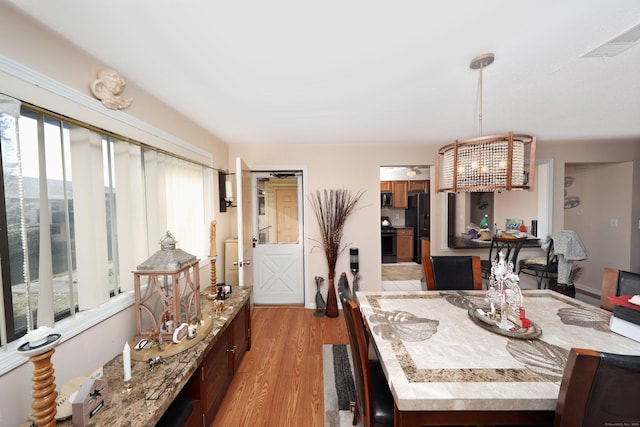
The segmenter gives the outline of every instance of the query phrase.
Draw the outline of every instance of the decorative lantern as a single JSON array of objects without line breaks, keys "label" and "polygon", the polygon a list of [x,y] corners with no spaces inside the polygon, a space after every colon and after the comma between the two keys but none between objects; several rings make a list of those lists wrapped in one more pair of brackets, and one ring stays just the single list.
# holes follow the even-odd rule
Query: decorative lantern
[{"label": "decorative lantern", "polygon": [[[160,241],[161,249],[141,264],[137,266],[137,270],[133,271],[134,277],[137,329],[138,336],[147,336],[154,337],[158,334],[158,341],[171,340],[175,329],[183,323],[188,324],[197,319],[201,319],[198,258],[176,247],[176,240],[169,230],[166,234]],[[146,276],[146,287],[141,283]]]}]

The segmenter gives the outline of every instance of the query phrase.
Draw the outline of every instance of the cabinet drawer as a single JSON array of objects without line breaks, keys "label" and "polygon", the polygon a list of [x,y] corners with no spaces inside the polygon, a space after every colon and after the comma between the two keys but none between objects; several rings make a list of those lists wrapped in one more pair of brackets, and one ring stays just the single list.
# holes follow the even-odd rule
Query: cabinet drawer
[{"label": "cabinet drawer", "polygon": [[400,236],[413,236],[413,229],[405,229],[399,228],[401,229],[397,229],[397,235]]}]

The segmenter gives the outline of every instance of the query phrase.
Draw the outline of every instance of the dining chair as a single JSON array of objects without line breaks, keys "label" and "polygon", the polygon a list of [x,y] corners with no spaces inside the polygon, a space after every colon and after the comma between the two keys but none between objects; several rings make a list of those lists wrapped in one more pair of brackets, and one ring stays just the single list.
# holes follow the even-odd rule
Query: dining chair
[{"label": "dining chair", "polygon": [[426,272],[426,282],[428,290],[482,290],[482,282],[481,261],[479,256],[431,256],[429,257],[423,257],[423,267]]},{"label": "dining chair", "polygon": [[611,296],[632,295],[636,295],[640,294],[640,273],[636,273],[605,267],[603,273],[601,294],[600,301],[600,308],[613,312],[614,310],[614,305],[608,297]]},{"label": "dining chair", "polygon": [[382,426],[394,426],[394,400],[380,362],[376,360],[370,360],[368,356],[368,347],[363,319],[359,307],[354,301],[350,299],[343,309],[349,335],[356,383],[356,403],[354,412],[353,425],[357,424],[359,418],[361,418],[363,427]]},{"label": "dining chair", "polygon": [[554,423],[554,427],[595,427],[625,425],[637,425],[640,420],[640,406],[637,399],[640,394],[640,356],[605,353],[587,349],[571,348],[562,380],[556,408]]},{"label": "dining chair", "polygon": [[524,274],[534,276],[536,279],[538,289],[542,288],[544,283],[544,288],[547,288],[550,280],[557,279],[558,273],[558,258],[554,251],[553,239],[549,238],[549,240],[544,257],[536,257],[524,259],[519,261],[518,270],[518,274]]},{"label": "dining chair", "polygon": [[524,243],[528,239],[525,237],[521,238],[511,237],[498,237],[494,235],[492,238],[488,259],[481,261],[482,277],[487,280],[489,279],[493,261],[498,261],[500,256],[500,252],[503,251],[506,261],[512,261],[515,270],[517,267],[517,260],[521,249]]}]

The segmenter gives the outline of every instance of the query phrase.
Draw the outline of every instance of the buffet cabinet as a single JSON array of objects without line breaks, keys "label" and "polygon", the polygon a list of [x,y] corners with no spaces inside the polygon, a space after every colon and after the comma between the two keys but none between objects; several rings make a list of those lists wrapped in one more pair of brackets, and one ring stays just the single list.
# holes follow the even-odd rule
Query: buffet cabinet
[{"label": "buffet cabinet", "polygon": [[223,399],[226,391],[245,352],[249,350],[251,346],[250,300],[247,300],[230,324],[228,328],[220,332],[217,342],[211,347],[185,387],[181,398],[195,401],[194,411],[199,411],[198,422],[192,425],[207,427],[211,425]]}]

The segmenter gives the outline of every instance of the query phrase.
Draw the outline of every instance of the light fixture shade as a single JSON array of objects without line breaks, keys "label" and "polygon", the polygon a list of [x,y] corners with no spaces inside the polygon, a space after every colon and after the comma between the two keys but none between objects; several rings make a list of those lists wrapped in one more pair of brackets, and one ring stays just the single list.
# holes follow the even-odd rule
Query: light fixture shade
[{"label": "light fixture shade", "polygon": [[510,133],[506,134],[481,137],[453,143],[439,149],[436,161],[436,186],[438,192],[495,192],[517,190],[532,190],[534,180],[535,150],[536,140],[534,136]]}]

